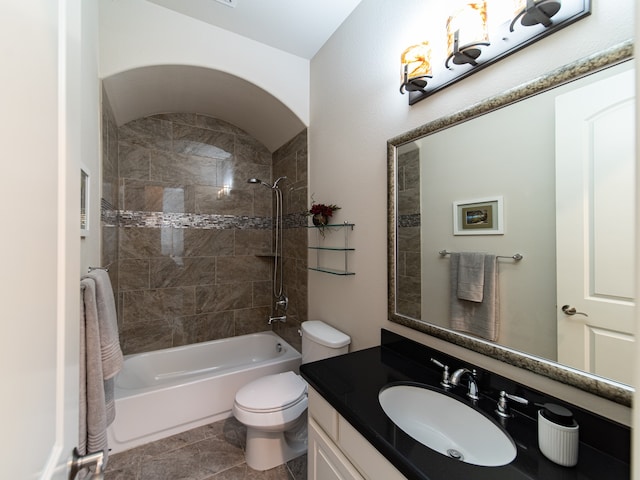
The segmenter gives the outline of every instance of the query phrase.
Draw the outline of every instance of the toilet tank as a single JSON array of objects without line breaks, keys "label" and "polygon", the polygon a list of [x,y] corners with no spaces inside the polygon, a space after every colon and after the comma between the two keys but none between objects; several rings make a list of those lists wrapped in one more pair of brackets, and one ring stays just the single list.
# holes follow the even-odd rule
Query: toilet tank
[{"label": "toilet tank", "polygon": [[348,352],[348,347],[351,340],[349,336],[342,332],[321,321],[314,320],[301,323],[302,337],[302,363],[307,363],[343,354]]}]

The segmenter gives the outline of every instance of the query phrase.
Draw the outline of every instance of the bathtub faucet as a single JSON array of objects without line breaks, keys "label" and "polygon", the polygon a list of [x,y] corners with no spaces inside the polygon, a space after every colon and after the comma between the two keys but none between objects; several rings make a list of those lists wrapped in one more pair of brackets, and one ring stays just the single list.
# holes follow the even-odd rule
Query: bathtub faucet
[{"label": "bathtub faucet", "polygon": [[269,326],[270,325],[275,321],[284,322],[282,323],[286,322],[286,315],[281,315],[283,316],[270,316],[268,322]]}]

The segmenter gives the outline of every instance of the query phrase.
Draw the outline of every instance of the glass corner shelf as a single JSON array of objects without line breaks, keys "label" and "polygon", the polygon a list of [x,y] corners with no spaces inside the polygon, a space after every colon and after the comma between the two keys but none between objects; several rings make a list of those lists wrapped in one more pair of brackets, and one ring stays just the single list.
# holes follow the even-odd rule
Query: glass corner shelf
[{"label": "glass corner shelf", "polygon": [[355,272],[351,272],[347,271],[333,269],[322,267],[308,267],[309,270],[311,270],[330,274],[340,276],[348,276],[355,275]]},{"label": "glass corner shelf", "polygon": [[[355,273],[348,270],[348,253],[356,250],[349,246],[349,230],[353,230],[355,224],[347,222],[340,224],[330,224],[318,226],[314,225],[307,226],[317,230],[316,240],[316,245],[309,246],[308,249],[316,251],[316,265],[308,267],[311,270],[317,271],[334,275],[343,276],[355,275]],[[323,266],[321,260],[321,252],[325,252],[329,253],[336,252],[342,252],[344,256],[344,269],[331,268]],[[341,245],[331,244],[325,245],[326,238],[331,231],[325,231],[325,228],[341,229],[344,231],[343,244]]]},{"label": "glass corner shelf", "polygon": [[345,222],[343,223],[332,224],[320,225],[308,225],[307,228],[312,228],[317,229],[335,227],[351,227],[352,230],[355,225],[354,223]]}]

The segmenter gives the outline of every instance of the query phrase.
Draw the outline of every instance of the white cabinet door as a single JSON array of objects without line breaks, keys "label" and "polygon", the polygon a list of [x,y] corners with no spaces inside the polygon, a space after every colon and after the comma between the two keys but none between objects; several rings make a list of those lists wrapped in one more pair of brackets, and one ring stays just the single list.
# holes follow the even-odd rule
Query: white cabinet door
[{"label": "white cabinet door", "polygon": [[314,421],[310,417],[308,432],[308,476],[309,480],[364,480],[363,478],[340,451],[337,447]]},{"label": "white cabinet door", "polygon": [[[635,261],[636,250],[635,233],[635,133],[634,71],[629,70],[558,97],[556,101],[556,159],[557,253],[558,360],[563,364],[629,384],[632,380],[632,369],[623,367],[633,364],[634,353]],[[563,306],[575,309],[564,313]]]}]

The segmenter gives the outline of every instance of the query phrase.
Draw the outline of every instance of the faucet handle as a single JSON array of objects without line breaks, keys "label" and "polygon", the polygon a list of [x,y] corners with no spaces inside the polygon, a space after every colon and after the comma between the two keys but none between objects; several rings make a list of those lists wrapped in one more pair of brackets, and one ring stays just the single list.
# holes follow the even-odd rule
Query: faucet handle
[{"label": "faucet handle", "polygon": [[439,383],[446,389],[450,388],[453,386],[450,382],[449,377],[449,367],[438,360],[434,358],[431,358],[430,361],[439,367],[443,369],[443,373],[441,382]]},{"label": "faucet handle", "polygon": [[530,402],[525,398],[510,394],[506,393],[504,390],[500,392],[500,396],[497,403],[496,413],[503,418],[507,418],[511,416],[510,411],[508,404],[507,399],[526,405]]}]

